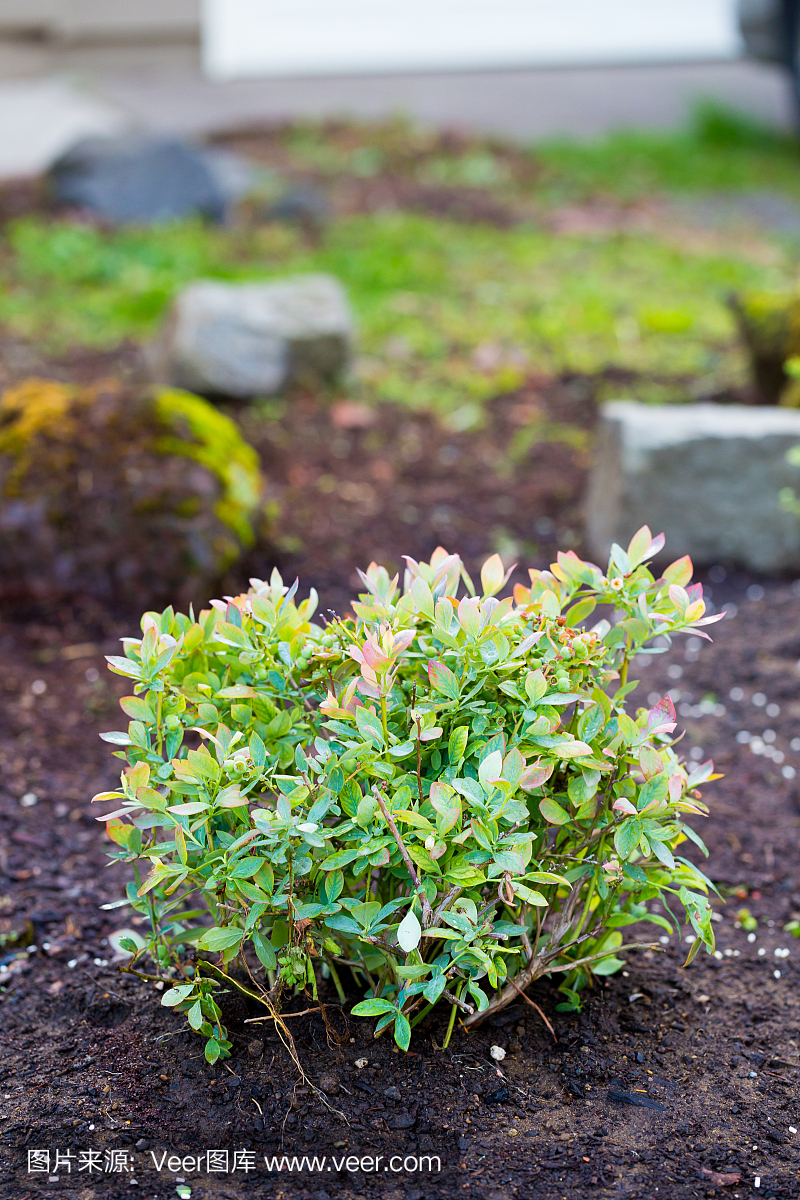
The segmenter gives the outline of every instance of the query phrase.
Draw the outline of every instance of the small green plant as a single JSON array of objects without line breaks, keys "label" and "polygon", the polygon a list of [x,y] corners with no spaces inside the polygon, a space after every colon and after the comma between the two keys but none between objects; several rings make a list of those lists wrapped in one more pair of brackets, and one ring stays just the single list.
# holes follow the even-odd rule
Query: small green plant
[{"label": "small green plant", "polygon": [[736,924],[747,932],[754,932],[758,927],[758,922],[749,909],[745,907],[738,909],[736,916]]},{"label": "small green plant", "polygon": [[[125,656],[109,658],[111,670],[134,681],[134,694],[121,700],[128,731],[102,734],[127,762],[118,791],[94,797],[119,803],[104,819],[118,859],[134,868],[125,900],[151,923],[146,947],[123,941],[135,964],[149,953],[160,978],[173,981],[161,1002],[186,1013],[190,1026],[205,1036],[209,1062],[231,1050],[216,997],[220,986],[239,989],[279,1018],[281,995],[305,988],[317,1000],[319,976],[331,977],[344,1004],[343,973],[349,972],[360,997],[353,1014],[378,1017],[376,1036],[389,1025],[400,1048],[407,1049],[413,1028],[438,1002],[450,1006],[449,1041],[459,1009],[467,1026],[502,1008],[541,975],[561,977],[562,1008],[579,1009],[582,989],[623,966],[622,952],[645,945],[638,930],[626,944],[622,930],[646,922],[679,932],[671,904],[681,905],[696,935],[687,959],[714,946],[707,877],[682,854],[688,839],[706,851],[685,818],[706,813],[698,788],[713,777],[713,763],[688,764],[671,739],[676,714],[668,695],[652,707],[628,711],[635,657],[658,652],[676,635],[711,623],[687,556],[656,575],[647,564],[664,544],[644,527],[625,550],[615,544],[606,573],[570,552],[500,601],[509,576],[496,554],[482,567],[479,594],[457,555],[438,549],[428,564],[408,558],[404,589],[374,562],[361,576],[365,589],[348,615],[315,625],[316,594],[299,603],[277,573],[199,614],[146,613],[140,639],[125,639]],[[599,606],[607,613],[590,630],[581,627]]]}]

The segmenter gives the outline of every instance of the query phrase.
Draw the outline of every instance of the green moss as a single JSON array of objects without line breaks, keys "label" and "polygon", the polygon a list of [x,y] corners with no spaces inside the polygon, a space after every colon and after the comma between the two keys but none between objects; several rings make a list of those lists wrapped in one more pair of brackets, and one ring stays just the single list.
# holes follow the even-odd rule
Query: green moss
[{"label": "green moss", "polygon": [[73,407],[81,394],[77,388],[52,380],[31,378],[12,388],[6,390],[0,398],[0,456],[7,455],[13,460],[13,466],[4,482],[5,495],[15,495],[30,463],[33,445],[37,437],[46,432],[52,438],[67,437],[73,432],[75,423]]},{"label": "green moss", "polygon": [[[259,504],[262,486],[258,455],[254,449],[243,440],[235,424],[202,398],[179,389],[161,389],[155,395],[155,410],[160,420],[176,431],[173,435],[166,435],[157,439],[156,448],[159,453],[189,457],[202,464],[221,481],[223,493],[215,508],[218,518],[234,532],[244,545],[253,545],[254,535],[251,520]],[[192,440],[187,440],[187,431]]]},{"label": "green moss", "polygon": [[0,594],[52,596],[92,592],[101,597],[147,595],[153,599],[200,598],[255,540],[255,518],[264,534],[270,517],[261,506],[262,483],[256,451],[244,442],[235,425],[208,402],[188,393],[166,389],[144,395],[110,379],[85,388],[47,379],[32,378],[9,389],[0,397],[0,586]]}]

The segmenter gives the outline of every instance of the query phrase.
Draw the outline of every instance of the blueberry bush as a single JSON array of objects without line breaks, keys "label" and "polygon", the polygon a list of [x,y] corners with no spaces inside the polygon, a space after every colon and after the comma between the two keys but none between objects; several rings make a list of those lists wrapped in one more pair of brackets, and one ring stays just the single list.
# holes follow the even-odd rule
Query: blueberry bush
[{"label": "blueberry bush", "polygon": [[561,1008],[576,1009],[595,978],[621,969],[625,949],[643,945],[643,922],[678,932],[683,914],[696,935],[688,957],[714,948],[707,878],[684,854],[690,842],[706,850],[687,820],[705,814],[699,787],[714,776],[712,763],[687,763],[674,739],[675,713],[668,695],[648,709],[631,704],[633,664],[667,649],[673,637],[712,623],[687,556],[658,573],[649,565],[665,542],[644,527],[626,549],[614,544],[606,572],[569,551],[500,600],[510,575],[496,554],[485,563],[476,588],[458,556],[439,548],[427,564],[407,557],[404,583],[373,562],[360,576],[365,588],[348,613],[315,623],[316,593],[301,602],[277,572],[199,613],[149,612],[109,668],[134,684],[121,706],[130,720],[127,730],[102,735],[126,762],[119,791],[94,797],[117,805],[104,819],[115,859],[130,864],[133,877],[119,906],[131,905],[141,930],[121,939],[130,970],[170,982],[161,1003],[177,1008],[205,1039],[208,1061],[227,1056],[231,1046],[218,1003],[220,990],[237,989],[279,1019],[281,999],[305,990],[318,1005],[320,979],[330,979],[356,1016],[377,1017],[376,1035],[389,1026],[399,1047],[408,1048],[413,1028],[438,1004],[449,1006],[448,1043],[458,1012],[467,1027],[506,1005],[541,975],[559,978]]}]

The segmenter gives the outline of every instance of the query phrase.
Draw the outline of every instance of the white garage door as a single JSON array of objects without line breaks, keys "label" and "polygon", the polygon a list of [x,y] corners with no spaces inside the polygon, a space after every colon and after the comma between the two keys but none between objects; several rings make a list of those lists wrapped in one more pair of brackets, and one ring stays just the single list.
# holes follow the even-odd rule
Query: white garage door
[{"label": "white garage door", "polygon": [[204,52],[207,71],[216,78],[463,68],[487,68],[589,62],[685,60],[734,56],[740,48],[733,14],[734,0],[204,0]]}]

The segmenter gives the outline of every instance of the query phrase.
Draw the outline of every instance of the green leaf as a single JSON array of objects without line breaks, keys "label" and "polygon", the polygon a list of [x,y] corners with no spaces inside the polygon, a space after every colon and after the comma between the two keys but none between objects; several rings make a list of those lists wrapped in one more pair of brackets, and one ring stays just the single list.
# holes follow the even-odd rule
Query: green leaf
[{"label": "green leaf", "polygon": [[642,787],[640,791],[637,803],[637,807],[640,811],[648,804],[654,801],[660,801],[666,799],[668,791],[668,779],[663,772],[649,779]]},{"label": "green leaf", "polygon": [[359,855],[359,849],[349,848],[337,851],[327,856],[320,865],[321,869],[327,871],[337,870],[351,863]]},{"label": "green leaf", "polygon": [[435,615],[435,609],[433,595],[429,584],[418,575],[412,582],[410,590],[410,594],[416,608],[431,620],[433,620]]},{"label": "green leaf", "polygon": [[607,976],[615,973],[625,966],[625,961],[611,955],[610,957],[603,959],[596,963],[591,965],[591,969],[594,974],[600,976]]},{"label": "green leaf", "polygon": [[435,829],[432,823],[426,818],[420,814],[412,810],[395,810],[392,815],[395,820],[410,825],[427,833],[434,833]]},{"label": "green leaf", "polygon": [[641,643],[647,640],[651,635],[651,629],[649,624],[645,621],[635,617],[631,617],[620,622],[620,626],[629,634],[635,643]]},{"label": "green leaf", "polygon": [[522,884],[515,880],[513,886],[515,893],[528,903],[532,904],[539,907],[548,907],[548,902],[541,893]]},{"label": "green leaf", "polygon": [[379,998],[370,998],[355,1005],[351,1011],[351,1015],[368,1017],[394,1011],[394,1007],[389,1001]]},{"label": "green leaf", "polygon": [[428,664],[428,676],[433,687],[439,692],[445,695],[451,700],[456,701],[459,696],[459,686],[457,678],[451,669],[443,663],[431,660]]},{"label": "green leaf", "polygon": [[440,877],[441,875],[441,869],[438,864],[422,846],[415,845],[408,847],[409,854],[414,862],[424,873]]},{"label": "green leaf", "polygon": [[219,1059],[221,1052],[221,1048],[216,1039],[212,1037],[207,1042],[205,1048],[205,1055],[206,1061],[211,1065]]},{"label": "green leaf", "polygon": [[582,599],[568,609],[564,615],[568,626],[575,626],[585,619],[593,612],[596,607],[596,600],[592,597],[587,597]]},{"label": "green leaf", "polygon": [[670,850],[663,841],[652,839],[650,841],[650,847],[653,854],[661,863],[673,871],[676,865],[675,860]]},{"label": "green leaf", "polygon": [[247,856],[238,860],[233,867],[231,874],[232,877],[238,879],[244,879],[252,877],[263,866],[266,861],[263,857]]},{"label": "green leaf", "polygon": [[112,672],[129,678],[137,679],[141,679],[143,673],[143,669],[141,664],[125,657],[117,656],[106,656],[106,659]]},{"label": "green leaf", "polygon": [[501,871],[510,873],[513,875],[521,875],[525,869],[525,864],[521,855],[513,851],[499,851],[494,854],[493,862]]},{"label": "green leaf", "polygon": [[423,997],[430,1003],[434,1004],[438,1001],[446,987],[447,979],[443,973],[434,976],[427,982],[422,992]]},{"label": "green leaf", "polygon": [[409,1021],[402,1013],[398,1013],[395,1020],[394,1031],[394,1039],[399,1048],[404,1051],[407,1051],[410,1043],[411,1029]]},{"label": "green leaf", "polygon": [[200,1000],[197,1000],[187,1012],[187,1018],[190,1025],[195,1031],[199,1030],[203,1020],[202,1009]]},{"label": "green leaf", "polygon": [[605,718],[603,710],[599,705],[594,705],[586,710],[581,716],[578,722],[578,736],[587,743],[592,741],[602,728],[605,722]]},{"label": "green leaf", "polygon": [[147,700],[141,697],[131,696],[121,698],[119,703],[124,712],[133,719],[140,721],[147,725],[154,724],[156,719],[155,714]]},{"label": "green leaf", "polygon": [[564,825],[570,822],[571,817],[556,801],[549,797],[546,797],[539,802],[539,811],[548,823],[558,825]]},{"label": "green leaf", "polygon": [[266,762],[266,749],[264,743],[258,733],[254,732],[251,736],[249,742],[249,749],[254,765],[259,772],[264,770]]},{"label": "green leaf", "polygon": [[196,944],[198,949],[214,952],[232,948],[242,940],[243,930],[229,927],[214,927],[206,931]]},{"label": "green leaf", "polygon": [[623,861],[627,860],[637,847],[642,836],[643,829],[641,819],[631,817],[623,821],[614,836],[614,844],[618,855]]},{"label": "green leaf", "polygon": [[234,685],[222,689],[215,693],[217,699],[221,699],[225,700],[232,699],[253,699],[257,698],[258,694],[253,688],[247,685]]},{"label": "green leaf", "polygon": [[360,733],[365,740],[371,740],[381,747],[385,746],[382,727],[380,720],[366,708],[362,706],[356,710],[356,724]]},{"label": "green leaf", "polygon": [[179,985],[168,990],[161,996],[161,1004],[170,1007],[175,1006],[185,1000],[191,994],[195,986],[192,982],[192,984]]},{"label": "green leaf", "polygon": [[593,754],[592,748],[584,742],[579,740],[567,740],[565,739],[554,748],[557,756],[561,758],[572,759]]},{"label": "green leaf", "polygon": [[319,892],[321,898],[327,904],[336,900],[342,892],[344,885],[344,878],[343,873],[339,870],[333,870],[320,881]]},{"label": "green leaf", "polygon": [[527,674],[525,680],[525,689],[531,703],[534,707],[540,699],[547,693],[547,681],[541,669]]},{"label": "green leaf", "polygon": [[277,966],[277,961],[274,949],[269,941],[258,931],[254,930],[252,934],[253,945],[257,956],[264,967],[269,970],[275,970]]},{"label": "green leaf", "polygon": [[449,740],[448,747],[448,759],[450,764],[457,764],[463,756],[465,751],[469,736],[469,728],[466,726],[460,726],[452,730]]}]

